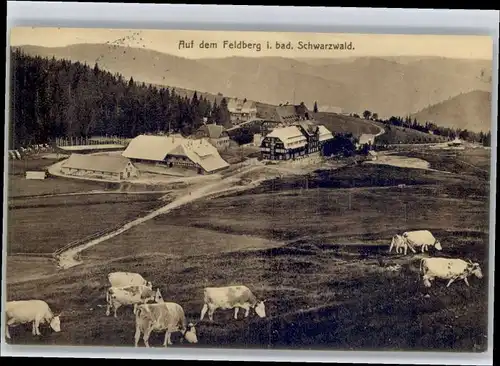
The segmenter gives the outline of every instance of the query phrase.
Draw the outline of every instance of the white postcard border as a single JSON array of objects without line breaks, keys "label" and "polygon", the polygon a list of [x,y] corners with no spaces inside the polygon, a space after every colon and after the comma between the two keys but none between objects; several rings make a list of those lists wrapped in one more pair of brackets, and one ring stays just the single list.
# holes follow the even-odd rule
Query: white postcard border
[{"label": "white postcard border", "polygon": [[[2,356],[160,359],[262,361],[377,363],[398,364],[456,364],[485,365],[492,364],[493,356],[494,247],[495,241],[496,178],[498,95],[498,56],[499,12],[490,10],[404,9],[360,8],[336,8],[212,5],[95,3],[47,2],[27,2],[7,1],[7,23],[6,106],[9,99],[9,44],[10,28],[17,26],[41,26],[143,29],[223,30],[353,33],[486,35],[493,37],[491,159],[490,218],[489,289],[489,310],[488,351],[484,353],[416,352],[388,352],[276,350],[194,348],[186,349],[145,349],[102,347],[83,347],[16,346],[5,343],[3,301],[1,318],[2,322],[1,352]],[[6,248],[7,212],[8,142],[6,138],[4,149],[4,186],[2,272],[2,279],[6,278]],[[2,280],[2,298],[5,298],[6,283]],[[9,121],[9,111],[6,107],[5,120]],[[7,121],[4,137],[9,135]]]}]

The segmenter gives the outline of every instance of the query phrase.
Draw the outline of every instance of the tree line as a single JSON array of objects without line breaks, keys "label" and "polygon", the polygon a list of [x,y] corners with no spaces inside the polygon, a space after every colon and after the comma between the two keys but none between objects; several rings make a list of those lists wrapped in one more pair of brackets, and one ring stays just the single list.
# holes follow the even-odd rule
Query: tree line
[{"label": "tree line", "polygon": [[114,74],[100,69],[96,63],[93,67],[86,64],[27,55],[17,48],[11,52],[11,61],[10,130],[9,144],[11,149],[33,144],[48,143],[59,137],[83,137],[113,135],[131,138],[143,133],[157,133],[172,132],[190,135],[203,124],[204,120],[230,127],[230,116],[227,107],[227,101],[224,97],[218,105],[198,96],[196,92],[191,98],[179,96],[174,89],[160,88],[135,82],[132,77],[127,81],[119,74]]},{"label": "tree line", "polygon": [[[377,113],[372,113],[371,111],[365,110],[363,113],[363,118],[385,124],[387,126],[394,126],[412,129],[425,133],[432,133],[433,135],[442,136],[451,139],[458,138],[465,141],[480,143],[484,146],[491,146],[491,132],[483,133],[482,131],[478,133],[466,129],[452,128],[439,126],[434,123],[426,121],[424,124],[420,123],[414,118],[407,117],[393,116],[387,119],[379,119]],[[357,114],[352,116],[360,118]]]}]

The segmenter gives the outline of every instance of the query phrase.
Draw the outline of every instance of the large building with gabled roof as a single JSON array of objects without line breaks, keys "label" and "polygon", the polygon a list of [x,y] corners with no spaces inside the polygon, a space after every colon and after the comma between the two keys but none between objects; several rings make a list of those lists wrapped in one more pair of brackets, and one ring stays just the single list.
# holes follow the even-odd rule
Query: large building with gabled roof
[{"label": "large building with gabled roof", "polygon": [[289,126],[275,128],[263,138],[260,147],[262,158],[268,160],[292,160],[301,158],[313,154],[321,154],[324,146],[327,142],[333,140],[334,136],[325,126],[316,124],[309,121],[301,121]]},{"label": "large building with gabled roof", "polygon": [[168,168],[179,167],[196,170],[197,174],[209,174],[217,172],[228,167],[228,163],[222,159],[217,150],[207,139],[189,139],[185,138],[180,135],[158,136],[148,135],[139,135],[132,140],[122,154],[123,157],[129,158],[132,162],[151,164],[167,167]]},{"label": "large building with gabled roof", "polygon": [[119,181],[126,179],[137,177],[139,173],[137,169],[128,158],[118,155],[101,155],[79,154],[71,154],[69,158],[61,165],[61,173],[75,177]]}]

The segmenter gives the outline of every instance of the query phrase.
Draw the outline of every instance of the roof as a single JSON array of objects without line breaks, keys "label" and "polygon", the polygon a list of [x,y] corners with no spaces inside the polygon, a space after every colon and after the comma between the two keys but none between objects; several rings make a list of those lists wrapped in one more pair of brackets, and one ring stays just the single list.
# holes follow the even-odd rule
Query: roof
[{"label": "roof", "polygon": [[228,106],[228,110],[232,113],[238,112],[241,113],[246,113],[255,112],[256,110],[256,103],[252,101],[248,101],[243,102],[243,100],[234,99],[230,99],[227,106]]},{"label": "roof", "polygon": [[130,158],[155,161],[163,161],[169,155],[182,156],[186,157],[208,172],[213,171],[230,166],[229,164],[221,158],[216,148],[205,139],[193,140],[185,138],[179,135],[163,136],[157,136],[139,135],[131,141],[127,148],[121,155]]},{"label": "roof", "polygon": [[225,132],[225,128],[221,125],[218,125],[214,123],[215,124],[210,124],[204,125],[199,128],[199,131],[202,131],[208,137],[213,139],[217,139],[223,137],[223,133]]},{"label": "roof", "polygon": [[130,162],[129,159],[119,155],[97,155],[75,154],[71,154],[69,158],[62,164],[62,167],[67,168],[96,171],[103,172],[108,172],[117,173],[123,171],[128,163]]},{"label": "roof", "polygon": [[272,137],[280,139],[284,144],[285,148],[289,148],[302,147],[306,145],[307,141],[306,137],[305,137],[300,129],[296,126],[286,126],[288,127],[283,127],[272,129],[274,130],[265,137]]},{"label": "roof", "polygon": [[323,125],[318,125],[319,133],[319,141],[323,141],[331,139],[335,138],[334,137],[331,131],[330,131]]},{"label": "roof", "polygon": [[306,106],[296,105],[285,105],[276,107],[276,113],[281,121],[289,122],[301,120],[303,118],[305,118],[305,114],[309,112]]}]

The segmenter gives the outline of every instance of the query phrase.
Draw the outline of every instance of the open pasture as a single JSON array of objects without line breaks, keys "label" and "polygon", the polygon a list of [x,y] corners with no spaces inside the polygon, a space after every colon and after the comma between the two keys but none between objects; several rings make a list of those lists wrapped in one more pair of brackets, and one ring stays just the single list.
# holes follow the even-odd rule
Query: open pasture
[{"label": "open pasture", "polygon": [[[121,308],[117,319],[105,316],[104,301],[107,284],[106,274],[112,271],[128,271],[139,272],[159,286],[165,299],[180,303],[184,308],[189,321],[197,321],[203,304],[202,287],[243,284],[249,286],[259,298],[267,300],[267,318],[259,319],[252,312],[248,319],[232,320],[232,311],[216,311],[213,325],[206,320],[197,324],[199,345],[179,344],[178,335],[172,337],[175,347],[301,348],[356,349],[393,349],[437,350],[447,348],[464,351],[483,351],[487,343],[485,331],[487,322],[487,276],[480,281],[472,277],[470,289],[460,281],[447,288],[439,282],[429,289],[423,289],[417,273],[418,261],[386,254],[387,246],[350,246],[332,247],[299,243],[279,248],[186,257],[182,259],[158,255],[124,257],[99,264],[85,264],[46,279],[8,285],[8,298],[13,299],[44,298],[55,311],[64,310],[66,314],[62,319],[62,332],[56,334],[44,329],[42,338],[34,339],[28,328],[18,327],[11,330],[14,343],[128,346],[134,346],[134,318],[131,308]],[[449,233],[446,242],[456,242],[455,251],[461,255],[472,255],[485,246],[486,238],[461,232]],[[153,334],[150,341],[153,346],[161,347],[163,334]],[[404,269],[399,272],[391,272],[388,265],[401,264]],[[467,240],[453,241],[460,237]],[[481,262],[486,273],[485,262]]]},{"label": "open pasture", "polygon": [[313,114],[314,118],[328,129],[332,131],[347,133],[351,133],[355,136],[358,137],[363,134],[376,134],[380,132],[380,128],[375,125],[376,123],[368,121],[359,118],[333,113],[319,112]]},{"label": "open pasture", "polygon": [[[158,217],[81,253],[84,264],[46,278],[22,282],[7,281],[8,299],[42,298],[56,311],[65,310],[61,333],[44,332],[43,338],[33,338],[28,328],[12,328],[13,343],[133,346],[134,318],[131,308],[119,309],[119,319],[105,316],[105,293],[108,273],[114,271],[137,271],[161,288],[164,299],[182,304],[189,320],[197,321],[203,304],[203,287],[245,284],[259,297],[267,299],[267,318],[259,319],[253,313],[248,319],[232,320],[233,311],[217,310],[212,324],[205,320],[197,325],[199,345],[179,344],[178,336],[171,337],[175,347],[303,348],[400,350],[450,350],[474,352],[485,350],[487,342],[488,234],[488,186],[483,179],[472,176],[372,165],[362,165],[334,171],[318,171],[306,177],[283,178],[265,183],[262,187],[236,195],[195,202]],[[442,243],[444,249],[440,256],[470,259],[480,263],[485,277],[481,280],[470,278],[471,288],[459,280],[447,289],[445,282],[436,281],[430,289],[424,288],[418,274],[419,256],[388,254],[391,235],[414,229],[430,229]],[[153,346],[161,347],[164,335],[156,334],[149,339]],[[474,195],[469,195],[456,187],[475,187]],[[390,265],[400,264],[401,270],[392,272]],[[406,184],[406,188],[396,188],[396,184]]]},{"label": "open pasture", "polygon": [[127,220],[131,220],[157,207],[163,203],[157,200],[160,195],[135,195],[113,194],[102,194],[98,195],[81,195],[17,200],[8,211],[8,254],[17,253],[51,253],[57,249],[73,241],[81,239],[87,236],[107,229]]},{"label": "open pasture", "polygon": [[379,145],[396,144],[408,144],[431,143],[435,143],[447,141],[444,137],[437,135],[433,135],[409,128],[390,125],[392,126],[383,126],[385,133],[375,138],[375,144]]}]

